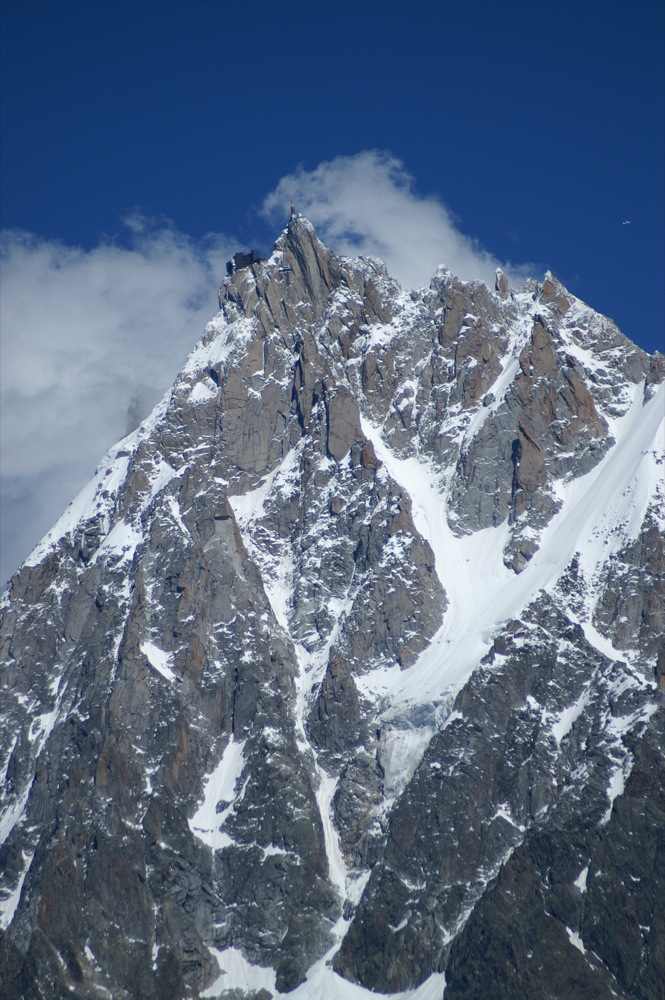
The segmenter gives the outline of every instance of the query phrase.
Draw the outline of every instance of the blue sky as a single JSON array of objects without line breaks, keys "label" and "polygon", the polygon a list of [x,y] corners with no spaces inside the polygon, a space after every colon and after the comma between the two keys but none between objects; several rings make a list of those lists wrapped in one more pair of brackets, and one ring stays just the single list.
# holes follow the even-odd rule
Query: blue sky
[{"label": "blue sky", "polygon": [[525,2],[336,3],[196,0],[151,3],[7,0],[2,4],[1,220],[4,233],[3,420],[4,575],[14,567],[88,477],[101,453],[126,429],[128,407],[145,408],[167,387],[212,310],[225,256],[238,247],[270,248],[284,221],[284,201],[293,195],[335,250],[381,249],[401,280],[427,283],[431,260],[424,253],[424,274],[411,274],[403,247],[427,246],[450,266],[510,264],[515,275],[552,270],[573,292],[610,317],[645,350],[663,349],[665,249],[664,9],[661,0]]}]

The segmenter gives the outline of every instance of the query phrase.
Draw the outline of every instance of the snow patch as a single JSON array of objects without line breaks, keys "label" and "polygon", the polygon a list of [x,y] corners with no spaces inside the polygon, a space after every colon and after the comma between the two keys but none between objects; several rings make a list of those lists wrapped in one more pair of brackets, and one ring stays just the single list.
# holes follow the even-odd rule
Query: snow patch
[{"label": "snow patch", "polygon": [[4,844],[12,832],[14,828],[23,818],[29,794],[30,787],[27,787],[15,803],[7,809],[4,814],[0,819],[0,847]]},{"label": "snow patch", "polygon": [[338,783],[338,779],[329,775],[319,767],[319,786],[316,792],[316,799],[323,826],[324,838],[329,867],[329,876],[342,901],[346,898],[347,869],[342,857],[338,834],[334,827],[332,819],[332,802]]},{"label": "snow patch", "polygon": [[25,566],[37,566],[64,536],[71,536],[81,521],[89,520],[108,511],[112,502],[110,498],[126,476],[129,458],[129,454],[123,449],[122,454],[118,455],[122,442],[106,455],[95,475],[83,488],[51,529],[33,550],[25,561]]},{"label": "snow patch", "polygon": [[541,533],[539,549],[519,576],[504,566],[503,555],[510,531],[507,523],[460,537],[454,536],[446,517],[447,484],[431,464],[414,456],[400,460],[385,442],[379,428],[363,417],[362,428],[390,475],[411,498],[415,526],[434,550],[436,571],[448,599],[443,625],[415,664],[407,671],[377,674],[376,681],[393,705],[437,700],[447,691],[459,689],[490,647],[493,635],[506,621],[518,617],[541,590],[553,588],[577,551],[585,578],[593,580],[600,565],[638,533],[662,472],[657,459],[664,423],[665,384],[646,404],[642,404],[642,388],[633,386],[633,405],[624,417],[614,421],[611,429],[616,443],[592,471],[574,480],[555,484],[561,507]]},{"label": "snow patch", "polygon": [[519,823],[513,818],[509,803],[505,802],[498,805],[491,822],[497,819],[502,819],[523,833],[526,829],[524,824]]},{"label": "snow patch", "polygon": [[220,311],[207,325],[202,339],[189,357],[183,369],[182,376],[186,382],[188,377],[197,376],[201,370],[209,367],[224,365],[233,353],[240,352],[252,337],[256,327],[252,320],[245,318],[229,323]]},{"label": "snow patch", "polygon": [[327,955],[310,969],[305,982],[288,994],[276,993],[275,996],[279,998],[288,996],[289,1000],[442,1000],[445,988],[445,974],[435,974],[430,977],[416,989],[389,994],[378,993],[348,981],[339,976],[327,965]]},{"label": "snow patch", "polygon": [[167,504],[169,512],[185,538],[191,541],[192,537],[190,532],[183,520],[179,504],[176,498],[170,495],[167,499]]},{"label": "snow patch", "polygon": [[275,986],[276,972],[271,968],[266,968],[254,965],[247,961],[240,950],[236,948],[227,948],[223,952],[209,946],[210,952],[214,955],[218,962],[220,970],[220,975],[210,987],[200,994],[202,998],[215,998],[225,991],[238,990],[257,992],[262,989],[266,990],[275,996]]},{"label": "snow patch", "polygon": [[625,790],[625,783],[632,770],[633,764],[633,759],[627,756],[622,763],[613,770],[607,788],[608,807],[605,813],[601,819],[599,825],[603,826],[607,824],[611,817],[615,800],[623,794]]},{"label": "snow patch", "polygon": [[19,904],[22,890],[24,882],[30,868],[34,854],[30,853],[27,857],[26,862],[15,887],[8,895],[5,899],[0,899],[0,930],[4,930],[8,928],[12,921]]},{"label": "snow patch", "polygon": [[[244,749],[246,741],[238,742],[232,737],[214,771],[206,778],[203,791],[203,802],[192,818],[188,822],[191,832],[200,840],[214,850],[220,850],[230,845],[234,841],[220,829],[233,810],[236,793],[236,786],[244,768]],[[220,804],[224,804],[224,809],[217,811]]]},{"label": "snow patch", "polygon": [[220,975],[208,989],[201,993],[201,997],[211,1000],[233,990],[254,991],[265,990],[274,998],[288,997],[288,1000],[383,1000],[441,1000],[445,986],[445,974],[435,974],[417,988],[388,995],[374,992],[341,978],[327,965],[325,958],[316,963],[309,971],[306,981],[288,994],[277,992],[275,985],[276,974],[273,969],[262,967],[249,963],[238,948],[228,948],[223,951],[210,947],[210,951],[219,963]]},{"label": "snow patch", "polygon": [[142,505],[142,509],[146,509],[149,504],[168,483],[179,474],[171,465],[162,459],[151,473],[149,482],[150,488],[149,495]]},{"label": "snow patch", "polygon": [[144,540],[141,532],[120,518],[111,530],[96,551],[93,562],[95,562],[101,557],[118,556],[119,560],[114,568],[118,568],[124,564],[131,562],[138,547]]},{"label": "snow patch", "polygon": [[566,926],[566,932],[571,944],[576,948],[584,955],[586,951],[581,938],[578,933],[574,931],[570,928]]},{"label": "snow patch", "polygon": [[607,733],[617,742],[621,740],[623,736],[630,732],[640,724],[646,724],[651,717],[658,709],[658,705],[655,702],[650,704],[644,705],[635,711],[624,716],[613,716],[609,719],[605,728]]},{"label": "snow patch", "polygon": [[173,659],[173,654],[164,651],[151,642],[146,641],[140,644],[140,650],[146,657],[154,669],[167,680],[172,683],[177,681],[178,679],[171,666]]},{"label": "snow patch", "polygon": [[573,884],[578,888],[581,893],[585,893],[587,889],[587,879],[589,870],[589,866],[587,864],[581,871],[575,880]]},{"label": "snow patch", "polygon": [[198,381],[188,396],[189,402],[194,405],[205,402],[215,397],[218,392],[211,379]]},{"label": "snow patch", "polygon": [[556,719],[551,728],[552,733],[558,744],[567,736],[576,721],[584,711],[589,703],[591,695],[590,689],[586,688],[582,693],[574,704],[562,710]]},{"label": "snow patch", "polygon": [[258,487],[246,494],[231,496],[231,501],[243,542],[260,569],[265,591],[277,621],[288,633],[289,629],[289,615],[293,598],[294,564],[290,548],[285,541],[276,552],[268,552],[257,545],[254,539],[254,525],[264,517],[266,504],[276,494],[287,498],[298,487],[301,447],[290,450],[279,466],[274,469]]}]

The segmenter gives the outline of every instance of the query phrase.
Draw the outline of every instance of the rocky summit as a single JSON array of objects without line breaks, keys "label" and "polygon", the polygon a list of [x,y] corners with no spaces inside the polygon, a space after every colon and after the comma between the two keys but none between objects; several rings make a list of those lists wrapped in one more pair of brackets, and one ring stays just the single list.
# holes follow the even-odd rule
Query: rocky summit
[{"label": "rocky summit", "polygon": [[404,292],[376,258],[338,258],[320,242],[308,221],[295,214],[267,260],[238,258],[221,285],[220,307],[175,383],[147,421],[106,455],[92,480],[12,579],[3,600],[0,750],[0,977],[2,997],[152,1000],[205,997],[233,1000],[370,1000],[378,994],[409,1000],[636,998],[654,1000],[665,995],[665,717],[663,412],[665,361],[648,356],[550,275],[512,290],[500,271],[494,290],[439,269],[426,289]]}]

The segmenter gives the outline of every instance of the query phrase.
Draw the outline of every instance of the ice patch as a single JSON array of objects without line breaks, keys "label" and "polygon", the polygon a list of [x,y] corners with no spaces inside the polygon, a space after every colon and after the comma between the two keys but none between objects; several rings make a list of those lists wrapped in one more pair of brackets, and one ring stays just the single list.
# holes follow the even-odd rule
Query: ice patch
[{"label": "ice patch", "polygon": [[323,826],[324,838],[329,867],[329,876],[331,881],[336,888],[341,899],[344,900],[346,896],[346,889],[347,869],[342,857],[338,835],[332,823],[332,801],[339,779],[329,775],[318,767],[319,777],[319,786],[316,792],[316,799]]},{"label": "ice patch", "polygon": [[420,706],[398,710],[389,710],[381,715],[378,720],[381,730],[379,749],[379,759],[384,772],[384,795],[386,800],[392,800],[399,796],[410,780],[419,764],[435,732],[442,728],[445,717],[450,706],[446,705],[431,706]]}]

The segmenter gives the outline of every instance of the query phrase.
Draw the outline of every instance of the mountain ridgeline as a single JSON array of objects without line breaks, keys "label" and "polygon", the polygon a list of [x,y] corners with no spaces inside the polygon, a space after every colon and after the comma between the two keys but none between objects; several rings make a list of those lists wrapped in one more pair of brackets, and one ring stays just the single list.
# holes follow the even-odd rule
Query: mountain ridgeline
[{"label": "mountain ridgeline", "polygon": [[663,997],[665,977],[665,875],[663,447],[664,358],[648,356],[549,274],[514,291],[499,271],[494,291],[439,268],[427,289],[404,292],[376,258],[338,258],[321,243],[307,220],[294,215],[270,258],[232,269],[221,285],[219,309],[169,392],[142,426],[106,454],[94,477],[13,578],[3,600],[0,750],[0,980],[4,997],[152,1000],[210,996],[230,1000],[367,1000],[383,994],[423,1000],[559,998]]}]

